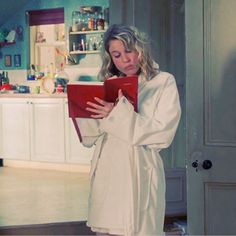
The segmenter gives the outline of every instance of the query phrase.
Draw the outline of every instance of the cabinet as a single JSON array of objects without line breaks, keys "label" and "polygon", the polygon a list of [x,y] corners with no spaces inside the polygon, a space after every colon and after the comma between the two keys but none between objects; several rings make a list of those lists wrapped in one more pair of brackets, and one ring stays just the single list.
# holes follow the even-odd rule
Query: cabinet
[{"label": "cabinet", "polygon": [[68,106],[66,98],[0,98],[0,155],[2,159],[20,160],[40,162],[82,164],[90,164],[93,152],[93,148],[85,148],[80,142],[71,120],[68,115]]},{"label": "cabinet", "polygon": [[63,162],[65,158],[64,131],[64,112],[63,99],[38,99],[16,98],[18,99],[10,98],[8,99],[1,99],[0,103],[1,105],[1,118],[0,122],[1,130],[1,156],[3,159],[26,160],[58,162]]},{"label": "cabinet", "polygon": [[34,161],[65,162],[65,155],[64,132],[64,103],[62,98],[52,98],[44,99],[41,98],[37,99],[30,99],[30,111],[31,129],[31,151],[31,159]]},{"label": "cabinet", "polygon": [[71,55],[88,54],[96,54],[100,52],[99,48],[100,49],[103,38],[103,33],[104,35],[105,30],[95,30],[91,31],[84,31],[70,32],[69,35],[69,51]]},{"label": "cabinet", "polygon": [[72,121],[69,117],[68,110],[68,106],[66,101],[65,106],[65,121],[66,141],[66,159],[68,163],[72,163],[89,164],[92,158],[92,153],[93,155],[94,148],[87,148],[83,146],[80,142],[77,134]]},{"label": "cabinet", "polygon": [[1,109],[0,130],[1,130],[0,134],[1,138],[1,157],[5,159],[30,160],[30,118],[29,101],[26,99],[1,99],[0,103]]}]

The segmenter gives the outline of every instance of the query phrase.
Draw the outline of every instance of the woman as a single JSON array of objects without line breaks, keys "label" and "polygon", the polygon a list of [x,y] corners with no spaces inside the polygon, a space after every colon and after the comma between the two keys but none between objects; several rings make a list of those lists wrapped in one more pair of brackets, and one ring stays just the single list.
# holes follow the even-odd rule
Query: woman
[{"label": "woman", "polygon": [[83,144],[88,147],[96,145],[91,168],[91,188],[89,202],[88,226],[98,234],[125,235],[159,235],[163,234],[165,207],[165,180],[163,164],[159,153],[161,149],[166,148],[171,144],[177,128],[181,113],[178,93],[174,77],[166,72],[161,72],[148,51],[145,37],[134,28],[121,25],[111,25],[104,36],[103,62],[99,76],[103,80],[116,76],[123,76],[138,75],[139,84],[138,97],[138,113],[135,112],[133,107],[126,97],[119,91],[118,102],[114,104],[95,98],[96,102],[88,104],[88,110],[94,113],[90,119],[77,119],[83,139]]}]

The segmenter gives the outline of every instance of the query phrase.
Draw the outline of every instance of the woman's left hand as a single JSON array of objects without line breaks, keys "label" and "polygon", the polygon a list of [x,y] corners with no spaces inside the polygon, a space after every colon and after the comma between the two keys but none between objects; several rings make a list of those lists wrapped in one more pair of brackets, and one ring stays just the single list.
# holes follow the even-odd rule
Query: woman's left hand
[{"label": "woman's left hand", "polygon": [[94,99],[95,99],[97,103],[90,102],[86,103],[91,107],[88,107],[85,109],[91,112],[95,113],[95,114],[90,116],[93,118],[103,118],[107,117],[112,110],[114,106],[114,103],[107,102],[99,98],[95,97]]}]

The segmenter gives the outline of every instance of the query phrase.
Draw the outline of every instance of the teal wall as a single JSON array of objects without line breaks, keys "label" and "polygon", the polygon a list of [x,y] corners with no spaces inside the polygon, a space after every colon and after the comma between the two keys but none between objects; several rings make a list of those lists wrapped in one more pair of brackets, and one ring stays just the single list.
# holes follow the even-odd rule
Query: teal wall
[{"label": "teal wall", "polygon": [[[5,28],[9,30],[14,29],[19,25],[23,27],[23,39],[21,40],[16,39],[16,44],[7,46],[0,48],[0,70],[27,69],[29,62],[29,39],[27,22],[26,17],[26,11],[38,9],[44,9],[53,8],[64,7],[65,11],[65,18],[66,32],[69,32],[69,27],[71,24],[71,17],[72,11],[81,9],[79,7],[85,5],[91,6],[93,5],[107,7],[109,6],[109,0],[50,0],[32,0],[30,3],[18,10],[20,11],[14,13],[10,19],[5,24],[1,26],[1,29]],[[11,67],[5,67],[4,62],[4,55],[11,55],[13,60],[15,54],[21,54],[21,67],[15,67],[13,62]]]}]

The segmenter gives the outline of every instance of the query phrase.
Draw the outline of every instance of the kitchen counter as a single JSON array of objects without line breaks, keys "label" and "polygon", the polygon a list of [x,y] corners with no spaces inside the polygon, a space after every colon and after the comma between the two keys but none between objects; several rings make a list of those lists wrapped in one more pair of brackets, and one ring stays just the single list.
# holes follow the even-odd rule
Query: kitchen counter
[{"label": "kitchen counter", "polygon": [[51,94],[43,93],[38,94],[28,93],[0,93],[0,98],[67,98],[67,93],[55,93]]}]

